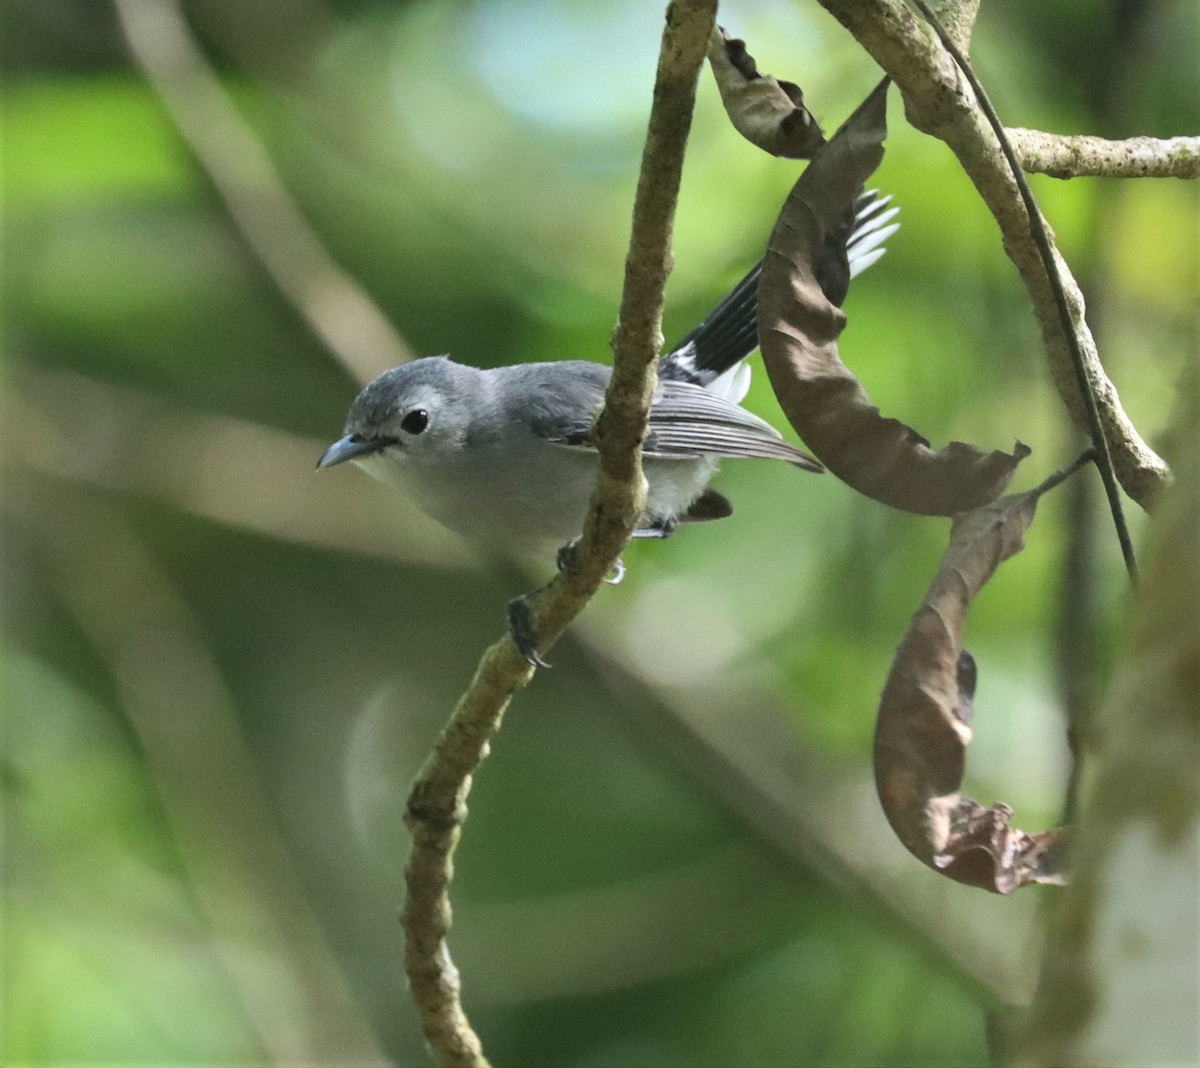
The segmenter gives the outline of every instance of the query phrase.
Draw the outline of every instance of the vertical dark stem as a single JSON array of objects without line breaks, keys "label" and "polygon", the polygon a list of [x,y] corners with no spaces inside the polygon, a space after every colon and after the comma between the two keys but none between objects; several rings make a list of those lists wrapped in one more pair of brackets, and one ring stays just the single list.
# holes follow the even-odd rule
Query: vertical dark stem
[{"label": "vertical dark stem", "polygon": [[965,56],[946,32],[924,0],[912,0],[929,22],[971,86],[981,109],[991,125],[1010,168],[1026,210],[1032,236],[1039,253],[1055,302],[1085,408],[1089,432],[1096,455],[1095,460],[1100,473],[1122,553],[1130,579],[1136,581],[1137,571],[1135,555],[1123,509],[1118,482],[1100,415],[1098,402],[1087,373],[1083,352],[1074,327],[1066,294],[1042,216],[999,117]]}]

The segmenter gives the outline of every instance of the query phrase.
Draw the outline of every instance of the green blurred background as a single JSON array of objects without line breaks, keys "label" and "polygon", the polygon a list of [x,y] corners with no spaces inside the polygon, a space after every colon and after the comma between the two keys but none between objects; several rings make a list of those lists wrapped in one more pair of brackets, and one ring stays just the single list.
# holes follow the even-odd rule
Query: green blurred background
[{"label": "green blurred background", "polygon": [[[149,53],[135,61],[107,0],[9,0],[3,12],[5,724],[4,771],[3,1051],[6,1063],[424,1063],[419,1026],[405,989],[399,924],[405,791],[484,646],[500,633],[503,601],[544,577],[487,561],[355,471],[312,472],[357,388],[276,283],[220,195],[229,174],[285,271],[311,267],[266,174],[195,81],[209,64],[322,246],[417,351],[484,365],[534,359],[607,359],[662,17],[659,4],[570,0],[196,0],[182,5],[189,37],[167,34],[174,3],[125,0]],[[897,514],[782,465],[727,463],[716,484],[737,503],[736,518],[628,550],[626,582],[602,591],[512,710],[476,782],[457,866],[452,944],[470,1017],[499,1065],[981,1064],[988,1012],[1028,997],[1037,971],[1043,891],[1002,899],[947,883],[905,854],[878,813],[869,768],[874,709],[892,652],[945,546],[946,522]],[[903,229],[851,292],[842,352],[882,406],[935,440],[1034,447],[1015,484],[1030,487],[1079,449],[1045,372],[1035,325],[992,223],[946,148],[909,130],[893,95],[887,153],[876,182],[902,206]],[[967,636],[982,675],[967,791],[985,803],[1007,800],[1030,831],[1060,820],[1069,768],[1063,708],[1087,709],[1112,659],[1124,595],[1119,553],[1083,478],[1044,503],[1024,554],[1005,567],[977,603]],[[985,5],[973,55],[1009,124],[1117,136],[1196,132],[1198,15],[1193,2],[1036,4]],[[1152,442],[1167,426],[1179,368],[1197,356],[1197,189],[1179,181],[1032,181],[1065,254],[1086,285],[1102,353],[1133,419]],[[706,70],[682,185],[666,339],[683,335],[759,255],[798,165],[762,155],[731,131]],[[874,64],[818,5],[742,0],[719,16],[766,70],[795,81],[830,132],[878,80]],[[341,329],[370,372],[393,362],[362,311],[312,284],[306,310]],[[152,53],[196,123],[185,138],[143,69]],[[748,404],[784,425],[761,372]]]}]

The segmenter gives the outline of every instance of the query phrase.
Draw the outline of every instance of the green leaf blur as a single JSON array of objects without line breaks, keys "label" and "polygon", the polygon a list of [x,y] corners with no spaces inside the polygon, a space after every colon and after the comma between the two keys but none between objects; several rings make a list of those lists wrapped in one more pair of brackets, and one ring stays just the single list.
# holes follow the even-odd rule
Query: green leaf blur
[{"label": "green leaf blur", "polygon": [[[6,1063],[423,1063],[426,1052],[404,982],[400,925],[406,789],[485,645],[500,633],[503,602],[543,577],[485,563],[352,469],[312,473],[356,389],[269,277],[98,0],[11,0],[3,40],[5,656],[3,1057]],[[727,463],[716,484],[738,507],[734,518],[629,549],[627,581],[601,593],[513,709],[476,781],[456,869],[454,947],[467,1011],[497,1065],[956,1065],[986,1062],[985,1015],[1029,996],[1037,973],[1040,891],[1001,900],[943,884],[889,837],[869,777],[874,711],[893,649],[937,564],[948,523],[895,513],[783,466]],[[484,365],[536,359],[608,358],[660,25],[658,4],[192,0],[184,5],[196,37],[321,242],[418,352]],[[1045,370],[1036,326],[991,221],[947,150],[908,128],[895,95],[879,186],[901,205],[902,230],[850,294],[841,351],[880,405],[936,440],[1034,448],[1016,488],[1031,486],[1079,449]],[[1195,183],[1034,180],[1034,188],[1092,302],[1101,352],[1136,424],[1152,442],[1166,424],[1179,369],[1196,355]],[[1197,13],[1181,1],[1150,6],[1135,46],[1121,44],[1114,10],[1085,38],[1081,5],[985,5],[973,55],[1007,123],[1116,136],[1195,132]],[[1045,502],[1027,548],[980,597],[967,635],[982,675],[968,787],[982,801],[1007,800],[1030,830],[1057,823],[1068,773],[1058,639],[1069,516],[1065,490]],[[668,343],[688,331],[758,256],[797,169],[738,140],[705,74],[684,175],[666,323]],[[831,131],[878,79],[873,63],[817,5],[729,3],[720,15],[768,71],[801,83],[809,105]],[[1102,677],[1124,597],[1119,556],[1095,499],[1082,502],[1094,545],[1090,648]],[[760,369],[748,405],[784,426]],[[1129,100],[1107,98],[1118,57]]]}]

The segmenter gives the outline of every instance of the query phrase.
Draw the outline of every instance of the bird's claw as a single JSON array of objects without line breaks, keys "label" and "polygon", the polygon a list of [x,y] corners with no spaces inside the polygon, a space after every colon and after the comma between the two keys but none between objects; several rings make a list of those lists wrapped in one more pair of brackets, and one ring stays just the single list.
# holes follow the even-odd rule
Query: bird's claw
[{"label": "bird's claw", "polygon": [[507,606],[506,613],[510,636],[522,656],[531,666],[548,668],[552,666],[540,656],[537,649],[537,637],[534,631],[530,614],[531,595],[523,595],[510,601]]},{"label": "bird's claw", "polygon": [[618,558],[614,564],[610,575],[606,576],[604,581],[611,585],[617,585],[622,581],[626,573],[626,568],[621,558]]}]

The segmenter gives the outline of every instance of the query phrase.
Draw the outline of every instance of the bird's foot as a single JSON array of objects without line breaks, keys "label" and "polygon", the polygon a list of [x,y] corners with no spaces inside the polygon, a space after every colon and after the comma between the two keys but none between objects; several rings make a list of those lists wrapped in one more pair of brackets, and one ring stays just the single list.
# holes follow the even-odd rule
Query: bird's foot
[{"label": "bird's foot", "polygon": [[679,520],[674,518],[656,520],[650,525],[636,529],[632,534],[632,538],[650,538],[663,539],[671,536],[679,527]]},{"label": "bird's foot", "polygon": [[532,600],[536,594],[525,594],[508,602],[506,609],[507,621],[510,635],[522,657],[532,666],[546,668],[552,666],[542,658],[537,650],[538,640],[532,624],[531,613]]},{"label": "bird's foot", "polygon": [[578,573],[578,546],[581,538],[577,535],[559,549],[556,556],[556,565],[559,572],[570,575]]},{"label": "bird's foot", "polygon": [[[578,546],[581,539],[577,536],[558,550],[556,557],[556,564],[559,571],[569,575],[574,575],[578,573]],[[604,581],[611,585],[620,584],[626,573],[626,569],[622,560],[618,558],[609,574]]]},{"label": "bird's foot", "polygon": [[[553,560],[564,575],[580,575],[580,539],[572,538],[558,552],[558,556]],[[617,563],[612,565],[612,569],[605,577],[604,581],[615,587],[625,576],[625,561],[617,556]]]}]

